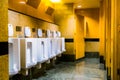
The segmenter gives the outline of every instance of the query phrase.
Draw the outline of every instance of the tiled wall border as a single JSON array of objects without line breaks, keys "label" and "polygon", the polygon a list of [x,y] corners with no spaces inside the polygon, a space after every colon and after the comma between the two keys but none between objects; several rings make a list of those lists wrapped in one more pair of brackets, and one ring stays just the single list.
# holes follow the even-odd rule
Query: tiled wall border
[{"label": "tiled wall border", "polygon": [[74,42],[74,39],[72,38],[67,38],[66,37],[65,42]]},{"label": "tiled wall border", "polygon": [[0,56],[8,54],[8,42],[0,42]]}]

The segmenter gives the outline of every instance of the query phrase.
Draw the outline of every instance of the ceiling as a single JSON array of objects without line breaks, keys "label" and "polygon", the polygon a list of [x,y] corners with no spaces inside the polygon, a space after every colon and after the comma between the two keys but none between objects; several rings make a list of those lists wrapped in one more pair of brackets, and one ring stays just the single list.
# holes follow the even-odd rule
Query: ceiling
[{"label": "ceiling", "polygon": [[98,8],[100,5],[100,0],[62,0],[63,3],[74,3],[74,8],[79,8],[76,6],[81,5],[80,9],[81,8]]}]

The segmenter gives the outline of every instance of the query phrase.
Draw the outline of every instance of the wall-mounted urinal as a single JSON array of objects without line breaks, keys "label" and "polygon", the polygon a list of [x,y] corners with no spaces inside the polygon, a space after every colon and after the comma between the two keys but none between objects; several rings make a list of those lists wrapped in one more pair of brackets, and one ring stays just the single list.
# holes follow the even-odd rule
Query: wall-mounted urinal
[{"label": "wall-mounted urinal", "polygon": [[47,40],[46,38],[38,38],[37,41],[37,57],[38,63],[42,63],[48,60],[48,48],[47,45],[48,47]]},{"label": "wall-mounted urinal", "polygon": [[36,65],[37,63],[37,47],[36,49],[37,45],[37,39],[35,38],[28,38],[31,37],[31,31],[29,27],[25,27],[24,30],[24,36],[27,38],[20,38],[20,44],[21,50],[20,48],[21,54],[21,64],[22,72],[24,75],[28,75],[28,69]]},{"label": "wall-mounted urinal", "polygon": [[52,49],[51,47],[53,57],[55,57],[56,56],[58,51],[57,52],[58,48],[57,39],[56,38],[52,38],[51,41],[52,45]]},{"label": "wall-mounted urinal", "polygon": [[[20,42],[18,38],[9,38],[8,40],[9,46],[8,44],[9,49],[8,47],[9,51],[9,75],[11,76],[17,74],[20,70]],[[9,37],[13,37],[14,33],[13,26],[12,24],[8,24],[8,35]]]},{"label": "wall-mounted urinal", "polygon": [[21,65],[22,69],[27,69],[32,67],[37,64],[37,39],[33,38],[21,38],[20,41],[21,47],[20,51],[21,49]]},{"label": "wall-mounted urinal", "polygon": [[56,38],[57,42],[57,53],[56,54],[58,55],[62,53],[62,38]]},{"label": "wall-mounted urinal", "polygon": [[65,38],[61,38],[61,51],[64,52],[66,51],[65,46]]},{"label": "wall-mounted urinal", "polygon": [[[52,38],[46,38],[47,39],[48,55],[49,56],[49,59],[54,58],[56,56],[55,52],[54,52],[55,51],[54,48],[56,48],[53,45],[55,45],[53,40],[52,40]],[[53,50],[54,50],[54,51]]]},{"label": "wall-mounted urinal", "polygon": [[45,38],[40,38],[43,36],[42,31],[41,29],[38,29],[38,33],[37,33],[39,38],[37,40],[37,57],[38,63],[42,63],[48,60],[48,54],[47,43],[47,39]]},{"label": "wall-mounted urinal", "polygon": [[20,43],[19,39],[15,38],[9,38],[9,75],[14,75],[18,73],[19,73],[21,67],[20,66]]},{"label": "wall-mounted urinal", "polygon": [[52,35],[51,30],[47,30],[47,39],[46,37],[47,41],[48,55],[49,60],[50,59],[54,57],[55,55],[56,54],[52,54]]}]

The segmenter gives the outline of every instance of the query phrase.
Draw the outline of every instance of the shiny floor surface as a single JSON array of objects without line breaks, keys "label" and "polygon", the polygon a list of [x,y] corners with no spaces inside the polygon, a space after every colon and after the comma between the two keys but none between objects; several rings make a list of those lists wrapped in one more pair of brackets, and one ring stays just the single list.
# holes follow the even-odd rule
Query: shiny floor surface
[{"label": "shiny floor surface", "polygon": [[85,58],[85,59],[74,62],[61,62],[60,64],[56,65],[54,69],[47,71],[47,75],[39,78],[37,79],[33,79],[36,80],[106,80],[105,77],[106,71],[100,68],[99,59],[97,58]]}]

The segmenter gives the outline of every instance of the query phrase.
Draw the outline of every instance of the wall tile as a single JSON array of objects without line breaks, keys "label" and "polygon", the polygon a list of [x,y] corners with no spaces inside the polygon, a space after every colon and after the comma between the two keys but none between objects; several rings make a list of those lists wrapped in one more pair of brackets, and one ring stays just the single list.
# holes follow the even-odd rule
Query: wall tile
[{"label": "wall tile", "polygon": [[8,55],[3,55],[5,56],[0,56],[0,80],[9,80],[8,71]]},{"label": "wall tile", "polygon": [[8,18],[8,0],[1,0],[0,3],[0,42],[3,42],[8,40],[8,30],[7,32],[8,28],[7,30]]}]

